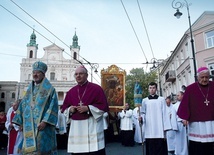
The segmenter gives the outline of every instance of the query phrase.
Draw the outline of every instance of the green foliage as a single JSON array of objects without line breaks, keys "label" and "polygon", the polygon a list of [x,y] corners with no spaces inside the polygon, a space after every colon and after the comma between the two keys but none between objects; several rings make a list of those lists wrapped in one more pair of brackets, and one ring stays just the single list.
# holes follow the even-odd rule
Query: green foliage
[{"label": "green foliage", "polygon": [[148,84],[151,82],[156,82],[158,77],[156,72],[150,72],[146,73],[143,68],[134,68],[129,72],[131,73],[126,76],[126,84],[125,86],[126,92],[125,96],[127,104],[128,103],[130,103],[131,108],[133,109],[135,105],[134,104],[134,86],[136,81],[138,81],[140,84],[142,88],[143,92],[143,97],[144,99],[147,95],[148,97]]}]

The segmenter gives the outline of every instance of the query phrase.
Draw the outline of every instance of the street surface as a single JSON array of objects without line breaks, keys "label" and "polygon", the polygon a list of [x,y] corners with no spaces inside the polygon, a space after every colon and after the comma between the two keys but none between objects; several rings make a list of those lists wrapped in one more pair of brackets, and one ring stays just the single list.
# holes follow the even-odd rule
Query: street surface
[{"label": "street surface", "polygon": [[[116,142],[111,142],[113,143],[108,143],[106,146],[106,155],[142,155],[142,145],[135,144],[135,146],[131,147],[126,147],[121,145],[120,143]],[[58,155],[68,155],[67,151],[65,150],[58,150]],[[6,149],[2,150],[0,150],[0,155],[7,155],[6,153]]]}]

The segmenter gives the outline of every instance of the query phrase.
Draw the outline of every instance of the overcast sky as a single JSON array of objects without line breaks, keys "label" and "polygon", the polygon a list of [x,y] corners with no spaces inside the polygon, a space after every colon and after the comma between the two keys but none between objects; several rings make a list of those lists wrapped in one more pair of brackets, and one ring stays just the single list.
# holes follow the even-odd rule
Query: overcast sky
[{"label": "overcast sky", "polygon": [[[129,69],[143,67],[147,72],[151,66],[140,63],[150,62],[153,57],[157,59],[165,59],[170,55],[170,51],[173,51],[185,32],[189,27],[188,22],[187,9],[184,7],[180,10],[183,14],[179,20],[174,17],[175,9],[172,8],[172,0],[121,0],[93,0],[39,0],[35,1],[31,0],[15,0],[13,1],[64,42],[64,44],[51,34],[17,6],[11,0],[0,0],[0,19],[1,23],[0,36],[0,72],[0,81],[20,81],[20,65],[22,58],[26,58],[27,54],[27,44],[30,40],[30,36],[33,31],[30,27],[34,27],[42,36],[35,31],[37,38],[36,40],[39,45],[38,54],[38,59],[44,55],[43,48],[52,44],[53,42],[66,50],[64,51],[70,54],[70,50],[66,45],[70,46],[72,43],[72,38],[76,30],[80,47],[80,56],[92,63],[99,63],[98,71],[111,65],[115,64],[129,73]],[[190,10],[192,24],[205,11],[213,11],[214,0],[187,0],[191,3]],[[150,47],[139,9],[138,2],[139,2],[142,13],[149,37],[153,51],[153,55]],[[123,3],[137,35],[142,46],[141,48],[136,37],[123,6]],[[70,59],[69,55],[64,53],[65,58]],[[99,76],[94,75],[99,82]],[[48,40],[43,37],[44,35]]]}]

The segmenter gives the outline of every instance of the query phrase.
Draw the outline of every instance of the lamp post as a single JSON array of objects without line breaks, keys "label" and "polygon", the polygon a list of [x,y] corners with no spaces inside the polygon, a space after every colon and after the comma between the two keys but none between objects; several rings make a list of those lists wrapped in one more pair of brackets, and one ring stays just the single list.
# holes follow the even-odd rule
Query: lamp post
[{"label": "lamp post", "polygon": [[93,82],[93,68],[94,70],[94,71],[97,75],[98,71],[97,69],[99,68],[99,64],[97,63],[92,63],[88,64],[91,66],[91,82]]},{"label": "lamp post", "polygon": [[[154,65],[149,69],[153,70],[157,68],[158,68],[158,75],[159,87],[160,91],[159,89],[159,95],[162,96],[162,89],[161,85],[160,72],[160,67],[159,69],[160,65],[159,67],[160,62],[157,62],[159,61],[155,58],[154,57],[151,61],[151,63]],[[158,66],[155,65],[158,64]]]},{"label": "lamp post", "polygon": [[192,54],[193,58],[191,59],[193,59],[194,73],[194,78],[196,82],[197,80],[196,69],[196,65],[195,54],[194,43],[192,31],[191,18],[190,20],[189,6],[192,4],[190,4],[185,0],[183,1],[186,3],[181,3],[183,2],[173,0],[172,2],[172,6],[175,10],[176,8],[176,13],[174,15],[175,17],[180,18],[180,17],[182,14],[179,10],[180,7],[181,9],[184,5],[187,9],[189,23],[189,27],[191,40]]},{"label": "lamp post", "polygon": [[97,75],[98,71],[96,70],[99,68],[99,64],[97,63],[91,63],[85,59],[83,58],[87,63],[82,63],[80,64],[85,64],[90,65],[91,69],[91,82],[93,82],[93,68],[95,71],[94,71]]}]

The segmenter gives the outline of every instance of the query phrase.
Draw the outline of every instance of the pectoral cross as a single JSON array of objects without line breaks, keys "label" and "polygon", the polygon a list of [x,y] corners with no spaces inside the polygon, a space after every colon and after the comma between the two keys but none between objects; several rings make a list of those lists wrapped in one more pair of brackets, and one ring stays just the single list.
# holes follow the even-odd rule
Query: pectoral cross
[{"label": "pectoral cross", "polygon": [[206,106],[208,106],[208,104],[211,102],[206,99],[207,100],[203,102],[207,105]]},{"label": "pectoral cross", "polygon": [[83,104],[83,102],[81,100],[79,104],[81,107]]}]

